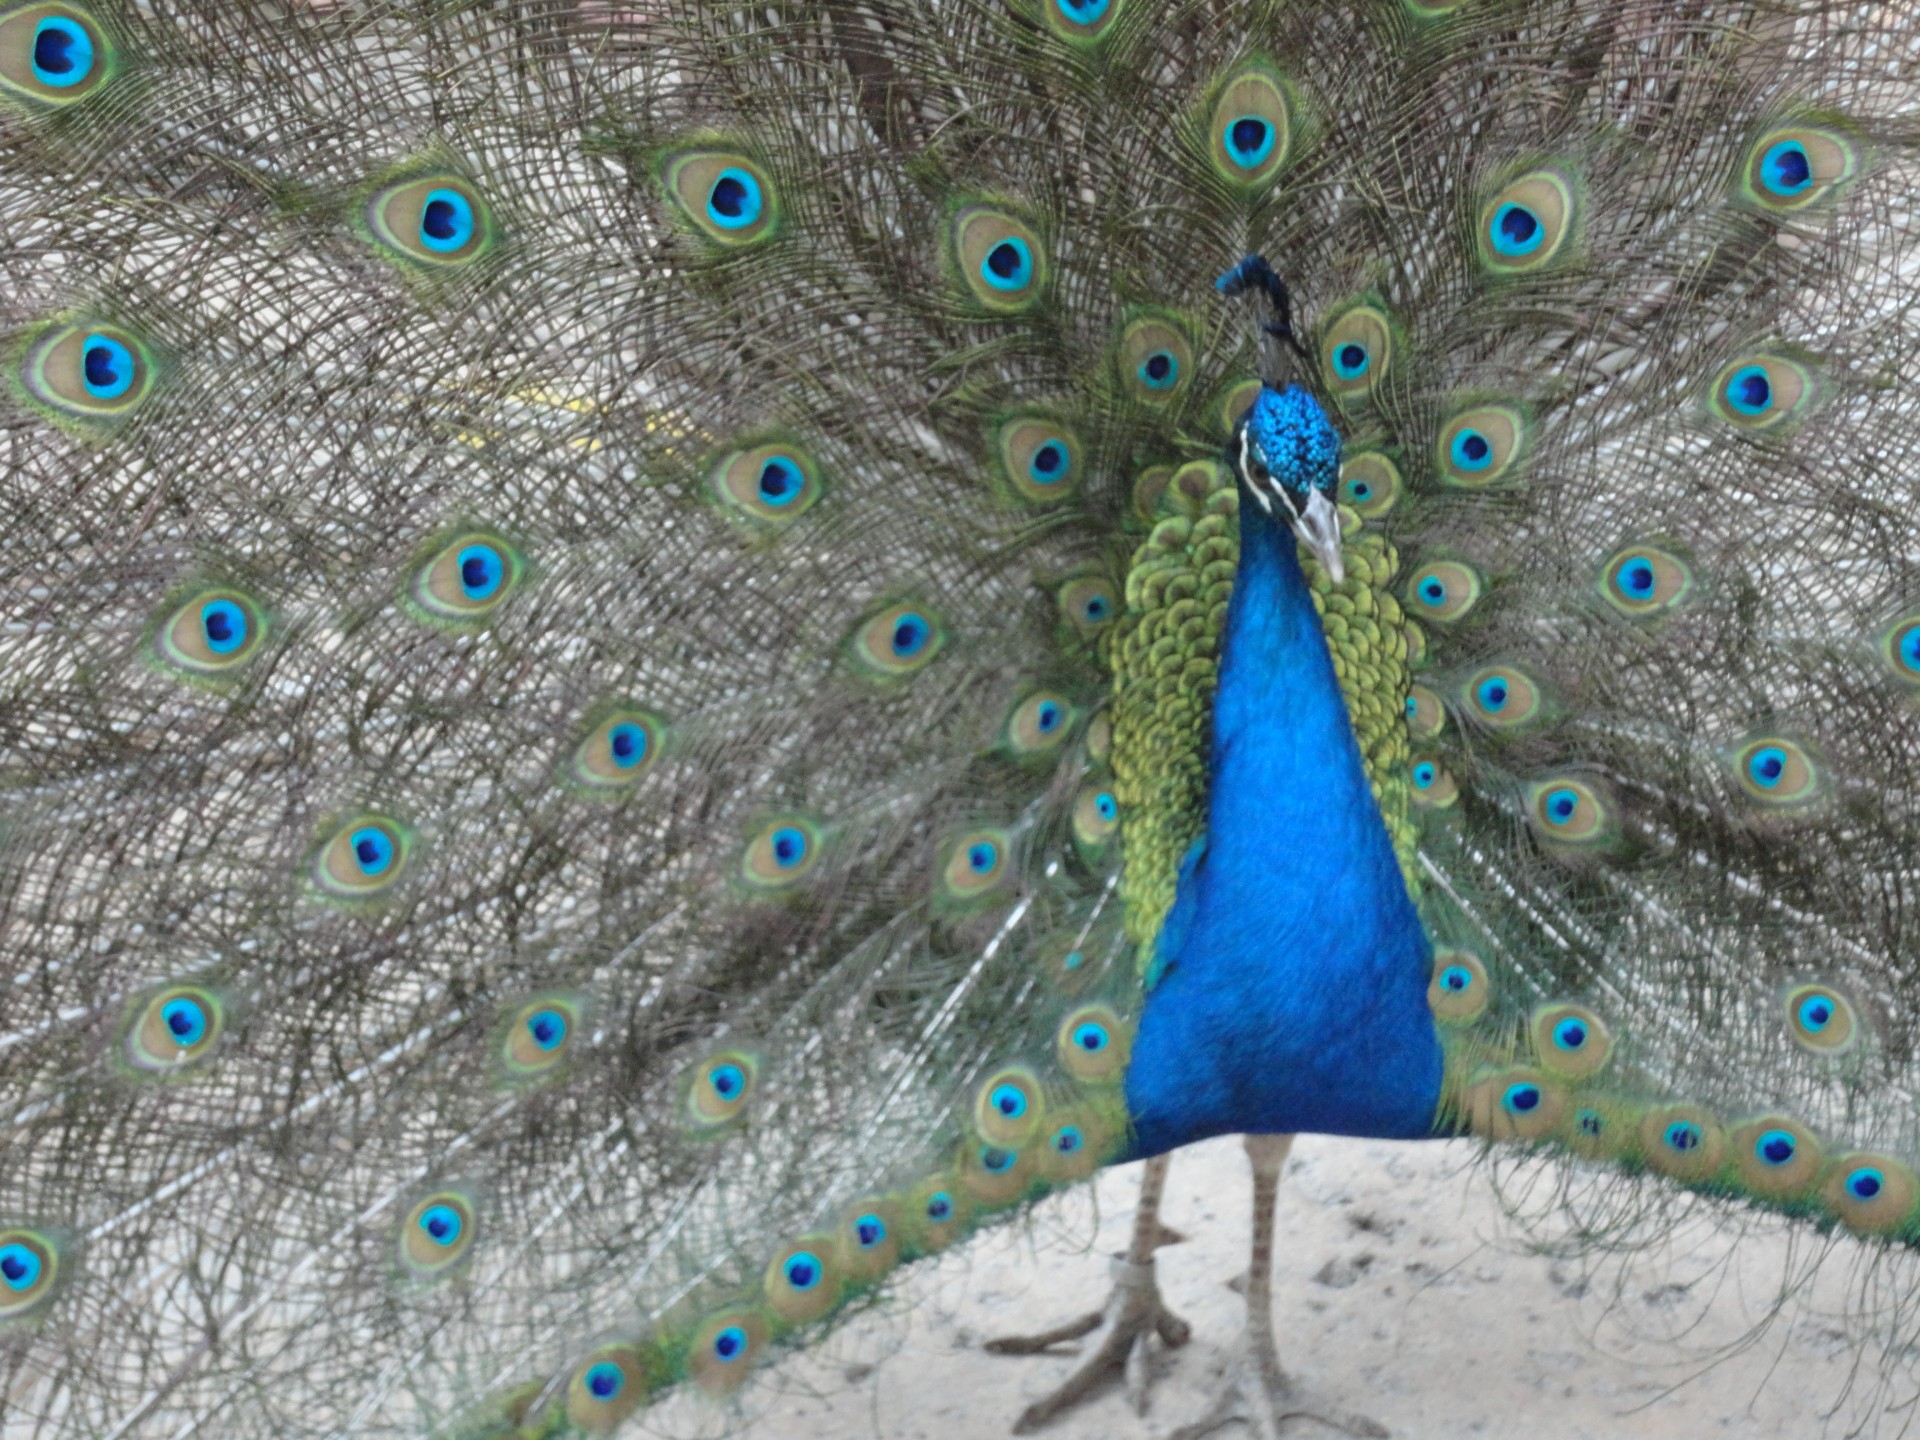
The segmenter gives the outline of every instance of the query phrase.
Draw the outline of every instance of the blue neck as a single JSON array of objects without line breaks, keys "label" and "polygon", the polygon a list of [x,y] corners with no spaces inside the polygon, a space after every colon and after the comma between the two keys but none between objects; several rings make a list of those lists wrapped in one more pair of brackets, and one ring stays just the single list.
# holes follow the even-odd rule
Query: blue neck
[{"label": "blue neck", "polygon": [[1214,714],[1207,830],[1185,865],[1157,953],[1159,979],[1148,994],[1125,1083],[1139,1155],[1158,1153],[1214,1134],[1318,1132],[1404,1138],[1430,1134],[1440,1091],[1441,1054],[1426,997],[1431,954],[1368,783],[1293,537],[1242,492],[1240,562],[1226,624]]}]

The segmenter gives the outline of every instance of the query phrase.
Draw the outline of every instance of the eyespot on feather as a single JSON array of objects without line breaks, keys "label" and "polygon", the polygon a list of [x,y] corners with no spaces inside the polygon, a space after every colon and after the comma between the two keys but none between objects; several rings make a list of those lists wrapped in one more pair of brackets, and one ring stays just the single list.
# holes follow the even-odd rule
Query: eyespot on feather
[{"label": "eyespot on feather", "polygon": [[763,1291],[769,1308],[782,1321],[797,1326],[821,1318],[838,1304],[845,1277],[839,1238],[831,1234],[811,1234],[790,1242],[775,1255],[763,1277]]},{"label": "eyespot on feather", "polygon": [[1286,166],[1291,154],[1294,127],[1287,85],[1279,74],[1256,60],[1226,80],[1213,102],[1208,119],[1208,154],[1215,172],[1234,186],[1250,191],[1268,183]]},{"label": "eyespot on feather", "polygon": [[912,1256],[931,1254],[945,1249],[965,1232],[970,1210],[966,1197],[955,1176],[948,1172],[940,1172],[925,1179],[907,1190],[900,1203],[903,1253]]},{"label": "eyespot on feather", "polygon": [[1116,23],[1129,0],[1037,0],[1050,30],[1060,38],[1076,45],[1093,43],[1102,39]]},{"label": "eyespot on feather", "polygon": [[1063,618],[1085,640],[1092,641],[1116,617],[1118,604],[1114,589],[1110,582],[1100,577],[1082,576],[1064,582],[1056,592],[1056,600]]},{"label": "eyespot on feather", "polygon": [[1003,727],[1006,750],[1017,759],[1030,760],[1053,755],[1073,732],[1079,717],[1078,708],[1062,693],[1048,688],[1030,692],[1014,706]]},{"label": "eyespot on feather", "polygon": [[738,248],[765,241],[777,233],[780,219],[776,191],[763,167],[748,155],[729,149],[689,148],[667,155],[660,172],[665,190],[681,217],[706,239],[724,248]]},{"label": "eyespot on feather", "polygon": [[998,1070],[986,1079],[977,1090],[974,1111],[974,1127],[981,1138],[993,1144],[1010,1147],[1022,1145],[1031,1137],[1043,1118],[1046,1107],[1039,1079],[1023,1065]]},{"label": "eyespot on feather", "polygon": [[1012,1203],[1024,1197],[1034,1186],[1035,1168],[1030,1151],[995,1145],[990,1142],[979,1142],[964,1148],[957,1170],[963,1189],[978,1207],[998,1207]]},{"label": "eyespot on feather", "polygon": [[1908,1229],[1913,1220],[1916,1196],[1920,1194],[1912,1169],[1889,1155],[1858,1152],[1838,1156],[1821,1194],[1829,1207],[1850,1230],[1869,1235],[1884,1235]]},{"label": "eyespot on feather", "polygon": [[1120,1078],[1128,1063],[1133,1035],[1132,1027],[1110,1008],[1103,1005],[1090,1005],[1071,1012],[1063,1021],[1057,1033],[1056,1050],[1062,1068],[1075,1079],[1087,1083],[1106,1083]]},{"label": "eyespot on feather", "polygon": [[1543,1068],[1557,1075],[1573,1079],[1585,1079],[1599,1072],[1611,1057],[1612,1043],[1608,1029],[1598,1015],[1584,1007],[1568,1003],[1557,1003],[1536,1008],[1530,1023],[1534,1052]]},{"label": "eyespot on feather", "polygon": [[1409,736],[1418,741],[1430,741],[1444,730],[1446,715],[1445,708],[1438,694],[1426,686],[1415,684],[1410,687],[1405,704],[1405,715]]},{"label": "eyespot on feather", "polygon": [[1656,1107],[1641,1122],[1639,1135],[1643,1156],[1650,1167],[1674,1179],[1694,1184],[1711,1178],[1721,1167],[1726,1145],[1725,1133],[1717,1118],[1702,1107],[1685,1103]]},{"label": "eyespot on feather", "polygon": [[1503,186],[1481,204],[1475,238],[1483,267],[1494,276],[1532,273],[1548,266],[1570,253],[1570,242],[1577,226],[1580,197],[1579,183],[1571,171],[1543,167],[1525,174]]},{"label": "eyespot on feather", "polygon": [[78,320],[45,325],[29,340],[14,378],[23,400],[55,423],[82,431],[113,425],[127,418],[153,394],[161,367],[150,345],[129,329],[104,321]]},{"label": "eyespot on feather", "polygon": [[819,469],[807,449],[782,439],[731,450],[716,462],[709,474],[709,489],[731,512],[765,530],[779,530],[811,509],[823,493]]},{"label": "eyespot on feather", "polygon": [[1801,1047],[1815,1053],[1832,1056],[1844,1055],[1857,1043],[1862,1029],[1855,1006],[1835,988],[1819,984],[1801,984],[1789,989],[1782,1000],[1789,1037]]},{"label": "eyespot on feather", "polygon": [[1338,493],[1341,502],[1353,507],[1364,520],[1378,519],[1390,513],[1406,491],[1398,466],[1386,453],[1378,450],[1362,450],[1348,454],[1341,466]]},{"label": "eyespot on feather", "polygon": [[1742,429],[1758,432],[1776,430],[1802,417],[1817,398],[1816,375],[1810,367],[1785,355],[1757,352],[1733,360],[1715,375],[1709,395],[1709,407],[1714,415]]},{"label": "eyespot on feather", "polygon": [[258,653],[266,632],[261,610],[253,599],[235,588],[215,587],[200,591],[179,605],[158,627],[155,636],[157,654],[162,663],[192,678],[216,678],[238,669]]},{"label": "eyespot on feather", "polygon": [[1491,1000],[1490,983],[1483,962],[1471,952],[1458,949],[1440,949],[1435,951],[1428,995],[1429,1006],[1437,1020],[1453,1024],[1469,1024],[1479,1019]]},{"label": "eyespot on feather", "polygon": [[1498,664],[1475,671],[1462,685],[1459,691],[1464,712],[1482,725],[1494,730],[1512,730],[1522,728],[1541,717],[1543,704],[1540,689],[1523,670],[1511,664]]},{"label": "eyespot on feather", "polygon": [[1576,777],[1564,776],[1530,784],[1526,788],[1526,813],[1535,835],[1555,845],[1589,847],[1603,845],[1613,839],[1617,826],[1611,801],[1594,784]]},{"label": "eyespot on feather", "polygon": [[50,1237],[29,1229],[0,1229],[0,1321],[17,1319],[43,1304],[54,1292],[61,1271],[61,1252]]},{"label": "eyespot on feather", "polygon": [[967,294],[981,307],[995,314],[1012,315],[1028,311],[1043,298],[1049,280],[1046,250],[1038,231],[1024,219],[999,206],[982,203],[965,206],[956,212],[948,228],[952,259]]},{"label": "eyespot on feather", "polygon": [[1803,804],[1816,798],[1821,790],[1819,770],[1809,752],[1795,741],[1782,736],[1769,735],[1750,739],[1736,749],[1731,758],[1736,779],[1748,799],[1771,808],[1785,808]]},{"label": "eyespot on feather", "polygon": [[665,726],[660,717],[645,710],[619,709],[605,715],[590,730],[573,752],[572,776],[590,789],[603,791],[616,790],[632,785],[651,770],[658,759]]},{"label": "eyespot on feather", "polygon": [[498,239],[491,211],[477,188],[468,180],[452,173],[434,173],[403,178],[377,187],[366,203],[364,214],[368,229],[381,250],[406,262],[433,269],[465,267],[488,252]]},{"label": "eyespot on feather", "polygon": [[711,1395],[727,1395],[742,1386],[763,1357],[769,1338],[767,1318],[756,1310],[736,1306],[711,1316],[696,1329],[690,1344],[686,1362],[689,1377],[698,1388]]},{"label": "eyespot on feather", "polygon": [[1411,783],[1410,800],[1417,809],[1434,811],[1449,809],[1458,803],[1459,786],[1448,770],[1435,758],[1422,756],[1414,759],[1409,766],[1408,775]]},{"label": "eyespot on feather", "polygon": [[902,1235],[899,1204],[892,1199],[876,1198],[863,1201],[853,1206],[839,1228],[840,1249],[851,1282],[870,1282],[886,1274],[899,1262]]},{"label": "eyespot on feather", "polygon": [[513,593],[524,573],[525,561],[516,549],[499,536],[481,532],[467,532],[438,548],[418,572],[409,594],[424,619],[456,625],[478,624]]},{"label": "eyespot on feather", "polygon": [[1899,621],[1882,635],[1880,642],[1881,653],[1894,674],[1902,681],[1910,685],[1920,684],[1920,616],[1910,615]]},{"label": "eyespot on feather", "polygon": [[1116,1150],[1117,1130],[1110,1120],[1092,1106],[1074,1106],[1048,1116],[1033,1146],[1037,1174],[1049,1184],[1063,1184],[1089,1176],[1112,1156]]},{"label": "eyespot on feather", "polygon": [[156,1075],[175,1075],[206,1059],[221,1037],[226,1023],[225,1008],[217,993],[198,986],[176,985],[161,989],[146,1000],[132,1018],[125,1037],[126,1060],[137,1070]]},{"label": "eyespot on feather", "polygon": [[935,657],[945,643],[946,633],[933,610],[908,600],[891,604],[859,623],[851,634],[848,647],[860,668],[873,678],[890,681],[914,673]]},{"label": "eyespot on feather", "polygon": [[1489,1073],[1476,1081],[1467,1095],[1468,1112],[1473,1132],[1495,1140],[1540,1140],[1554,1133],[1560,1125],[1568,1103],[1563,1087],[1544,1071],[1526,1067],[1513,1067]]},{"label": "eyespot on feather", "polygon": [[1731,1130],[1729,1141],[1742,1186],[1751,1192],[1773,1200],[1786,1200],[1809,1192],[1825,1163],[1822,1148],[1813,1133],[1796,1119],[1772,1113],[1746,1122]]},{"label": "eyespot on feather", "polygon": [[1115,360],[1121,392],[1136,403],[1157,408],[1166,405],[1183,393],[1190,382],[1193,365],[1192,347],[1183,327],[1167,314],[1147,313],[1130,320],[1123,328],[1115,350]]},{"label": "eyespot on feather", "polygon": [[606,1434],[612,1432],[644,1403],[650,1390],[648,1368],[638,1346],[616,1343],[602,1346],[574,1369],[566,1388],[566,1416],[573,1426],[588,1434]]},{"label": "eyespot on feather", "polygon": [[443,1275],[467,1256],[476,1235],[475,1215],[469,1198],[451,1189],[432,1194],[415,1203],[400,1227],[399,1252],[401,1265],[415,1277],[425,1279]]},{"label": "eyespot on feather", "polygon": [[1456,622],[1470,612],[1482,596],[1483,583],[1477,571],[1463,563],[1443,560],[1429,563],[1412,572],[1406,593],[1409,610],[1421,619],[1446,625]]},{"label": "eyespot on feather", "polygon": [[1328,392],[1344,405],[1362,401],[1389,376],[1394,356],[1392,324],[1387,313],[1377,305],[1358,301],[1337,312],[1324,330],[1319,347],[1321,370]]},{"label": "eyespot on feather", "polygon": [[1694,588],[1693,572],[1686,562],[1661,548],[1633,545],[1614,554],[1603,567],[1600,580],[1600,594],[1615,610],[1634,619],[1644,619],[1684,604]]},{"label": "eyespot on feather", "polygon": [[1015,875],[1012,841],[1005,831],[989,826],[961,833],[946,844],[938,871],[942,893],[949,899],[960,901],[978,900],[1004,887]]},{"label": "eyespot on feather", "polygon": [[1769,213],[1790,213],[1820,205],[1849,183],[1861,168],[1862,154],[1856,141],[1840,129],[1805,120],[1768,128],[1749,147],[1735,189],[1735,197],[1750,208]]},{"label": "eyespot on feather", "polygon": [[540,997],[522,1004],[508,1018],[500,1043],[501,1060],[509,1077],[515,1079],[536,1079],[552,1074],[567,1057],[575,1041],[581,1018],[580,1006],[571,996],[552,995]]},{"label": "eyespot on feather", "polygon": [[109,34],[87,8],[60,2],[22,5],[0,13],[0,98],[11,97],[38,109],[65,108],[96,94],[118,68],[118,52]]},{"label": "eyespot on feather", "polygon": [[1090,782],[1083,787],[1076,800],[1073,811],[1072,826],[1075,840],[1083,851],[1095,851],[1106,845],[1118,831],[1120,820],[1119,808],[1111,780],[1103,777]]},{"label": "eyespot on feather", "polygon": [[1488,486],[1509,474],[1523,455],[1529,436],[1529,424],[1523,412],[1512,406],[1491,404],[1473,407],[1452,417],[1441,429],[1435,444],[1434,463],[1438,478],[1451,486],[1472,489]]},{"label": "eyespot on feather", "polygon": [[1175,468],[1170,465],[1156,465],[1143,470],[1135,479],[1131,496],[1133,515],[1138,520],[1149,522],[1157,520]]},{"label": "eyespot on feather", "polygon": [[746,1049],[730,1048],[707,1057],[692,1068],[686,1082],[685,1106],[688,1118],[697,1131],[713,1132],[732,1123],[743,1115],[757,1088],[759,1057]]},{"label": "eyespot on feather", "polygon": [[404,874],[412,846],[411,834],[395,820],[375,815],[364,815],[336,829],[320,847],[313,862],[311,875],[321,891],[333,898],[352,901],[374,897],[392,887]]},{"label": "eyespot on feather", "polygon": [[997,427],[996,446],[1003,472],[1014,492],[1023,500],[1038,504],[1052,504],[1072,497],[1078,489],[1082,450],[1078,436],[1068,427],[1043,415],[1012,416]]}]

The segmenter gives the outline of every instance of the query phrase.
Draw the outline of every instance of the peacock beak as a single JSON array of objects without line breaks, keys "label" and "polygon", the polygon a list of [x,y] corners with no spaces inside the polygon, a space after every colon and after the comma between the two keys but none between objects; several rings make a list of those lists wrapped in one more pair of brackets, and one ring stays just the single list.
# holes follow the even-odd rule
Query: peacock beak
[{"label": "peacock beak", "polygon": [[1303,511],[1293,517],[1293,528],[1297,538],[1310,549],[1336,585],[1344,579],[1341,527],[1337,510],[1327,495],[1315,488],[1310,493]]}]

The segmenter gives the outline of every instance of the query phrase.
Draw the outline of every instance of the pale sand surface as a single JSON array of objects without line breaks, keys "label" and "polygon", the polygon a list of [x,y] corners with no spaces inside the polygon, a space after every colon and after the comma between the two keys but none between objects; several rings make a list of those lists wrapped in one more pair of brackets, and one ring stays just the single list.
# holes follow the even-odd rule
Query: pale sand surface
[{"label": "pale sand surface", "polygon": [[[1302,1137],[1280,1188],[1274,1310],[1284,1364],[1325,1392],[1411,1440],[1661,1440],[1703,1436],[1790,1437],[1903,1434],[1914,1416],[1850,1377],[1856,1356],[1833,1309],[1868,1251],[1850,1241],[1826,1242],[1802,1230],[1744,1241],[1730,1261],[1719,1224],[1695,1217],[1660,1252],[1642,1255],[1625,1274],[1531,1251],[1516,1231],[1468,1142],[1389,1143]],[[856,1316],[812,1349],[783,1358],[725,1412],[674,1400],[648,1417],[664,1433],[720,1430],[761,1440],[1000,1440],[1022,1408],[1069,1373],[1071,1357],[1001,1358],[981,1353],[980,1342],[997,1334],[1045,1328],[1097,1306],[1109,1289],[1108,1256],[1125,1245],[1140,1167],[1130,1165],[909,1273],[879,1309]],[[1190,1238],[1159,1253],[1162,1291],[1195,1330],[1191,1344],[1159,1357],[1149,1413],[1139,1418],[1117,1387],[1041,1432],[1055,1440],[1147,1440],[1201,1415],[1218,1389],[1241,1325],[1242,1303],[1226,1283],[1246,1266],[1250,1180],[1237,1138],[1183,1150],[1175,1159],[1163,1218]],[[1771,1305],[1786,1272],[1825,1253],[1821,1285],[1747,1345],[1725,1353]],[[1335,1432],[1298,1422],[1286,1434],[1320,1438]],[[1920,1319],[1909,1315],[1896,1329],[1920,1336]]]}]

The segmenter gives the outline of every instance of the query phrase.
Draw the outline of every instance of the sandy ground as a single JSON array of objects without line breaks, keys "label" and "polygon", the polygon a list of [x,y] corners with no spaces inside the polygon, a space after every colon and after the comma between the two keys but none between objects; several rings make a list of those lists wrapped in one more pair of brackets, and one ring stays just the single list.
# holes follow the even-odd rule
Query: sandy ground
[{"label": "sandy ground", "polygon": [[[1876,1252],[1770,1222],[1730,1252],[1723,1213],[1681,1199],[1668,1242],[1627,1262],[1540,1253],[1507,1220],[1499,1194],[1523,1197],[1544,1172],[1522,1168],[1497,1191],[1467,1142],[1399,1144],[1306,1137],[1298,1141],[1280,1192],[1274,1310],[1284,1363],[1327,1395],[1414,1440],[1642,1440],[1710,1436],[1793,1437],[1920,1434],[1920,1420],[1871,1383],[1880,1361],[1859,1372],[1841,1303]],[[673,1401],[647,1418],[660,1433],[726,1433],[761,1440],[1000,1440],[1021,1410],[1068,1374],[1073,1357],[1003,1358],[982,1353],[981,1341],[998,1334],[1045,1328],[1096,1306],[1109,1290],[1108,1255],[1124,1246],[1139,1174],[1135,1165],[1039,1206],[1031,1217],[911,1270],[883,1305],[853,1318],[811,1349],[784,1358],[722,1414]],[[1118,1387],[1046,1428],[1050,1440],[1146,1440],[1203,1415],[1231,1361],[1244,1307],[1227,1283],[1246,1266],[1250,1182],[1240,1142],[1229,1138],[1181,1152],[1174,1165],[1163,1218],[1190,1238],[1160,1252],[1161,1288],[1195,1333],[1187,1347],[1159,1355],[1148,1414],[1137,1416]],[[1786,1280],[1818,1262],[1821,1280],[1755,1334],[1752,1322],[1772,1313]],[[1920,1316],[1908,1311],[1888,1321],[1898,1341],[1920,1336]],[[1285,1434],[1319,1438],[1336,1432],[1298,1421]],[[1912,1272],[1880,1266],[1883,1294]]]}]

